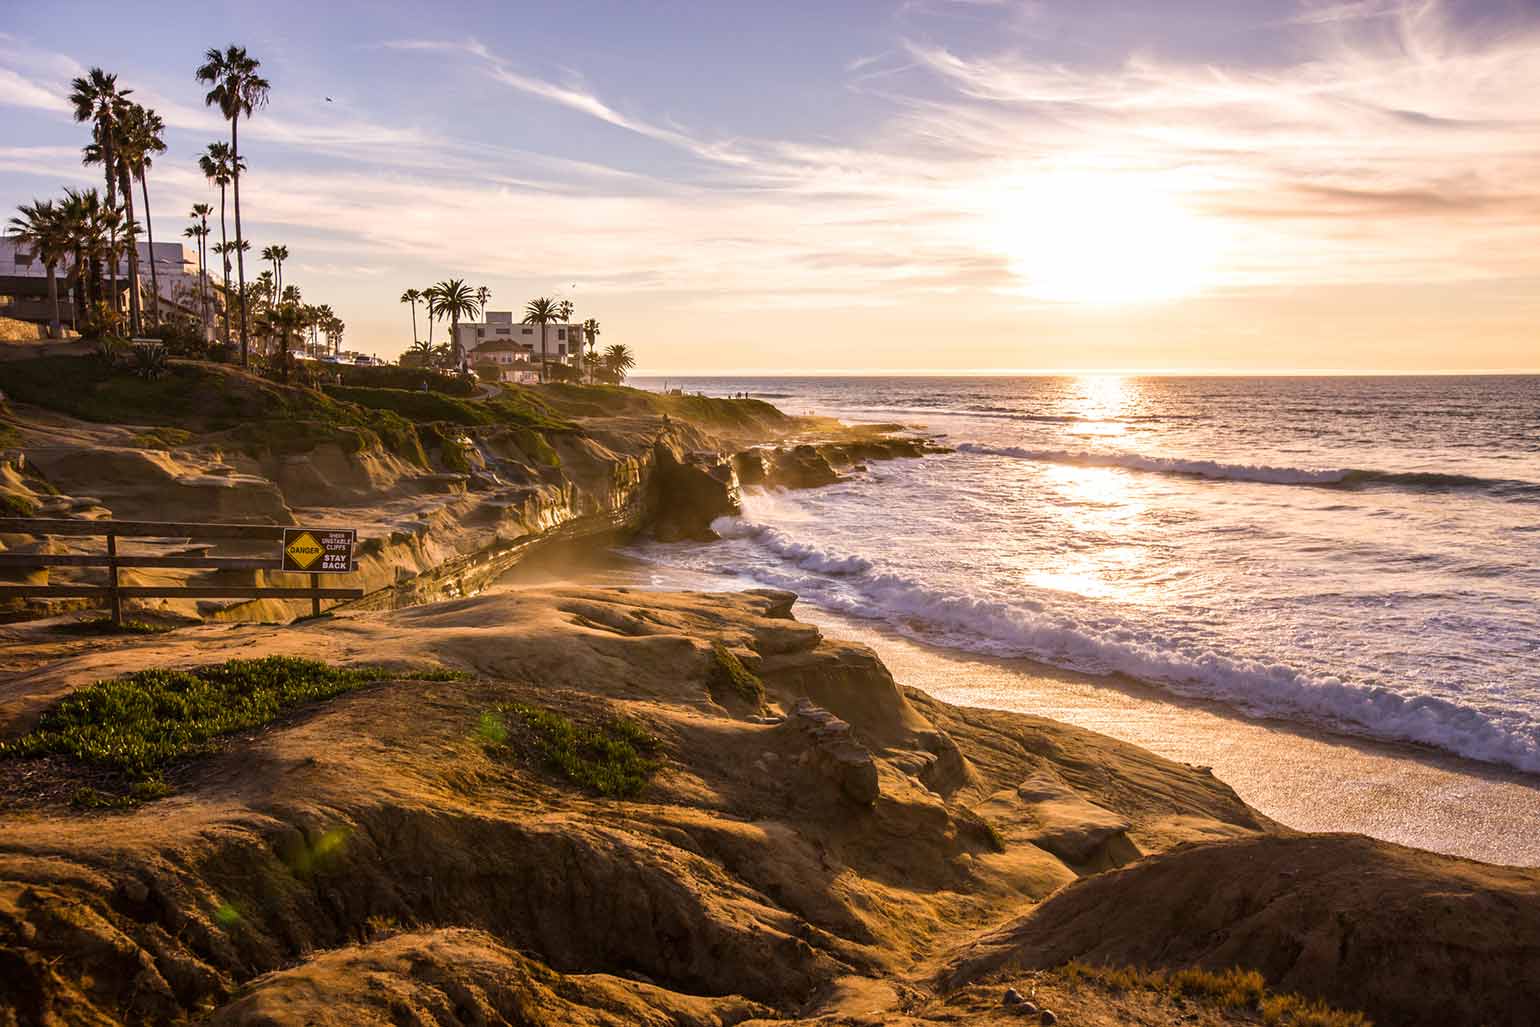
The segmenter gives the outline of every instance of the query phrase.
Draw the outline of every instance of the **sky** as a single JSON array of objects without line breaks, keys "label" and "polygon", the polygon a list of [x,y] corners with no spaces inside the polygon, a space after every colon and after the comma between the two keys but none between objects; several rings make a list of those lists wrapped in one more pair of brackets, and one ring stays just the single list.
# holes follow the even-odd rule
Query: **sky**
[{"label": "sky", "polygon": [[273,242],[289,247],[285,278],[345,320],[347,346],[393,358],[413,337],[403,290],[455,276],[490,289],[493,311],[550,294],[602,323],[600,345],[627,344],[647,374],[993,371],[1444,371],[1540,368],[1540,0],[1160,0],[893,0],[886,2],[349,3],[160,3],[18,4],[0,24],[0,211],[100,179],[78,159],[86,135],[65,104],[70,78],[101,65],[167,121],[169,149],[149,175],[157,239],[179,238],[191,204],[219,200],[195,164],[206,143],[229,135],[192,74],[208,46],[245,45],[272,83],[271,103],[241,125],[243,226],[255,252]]}]

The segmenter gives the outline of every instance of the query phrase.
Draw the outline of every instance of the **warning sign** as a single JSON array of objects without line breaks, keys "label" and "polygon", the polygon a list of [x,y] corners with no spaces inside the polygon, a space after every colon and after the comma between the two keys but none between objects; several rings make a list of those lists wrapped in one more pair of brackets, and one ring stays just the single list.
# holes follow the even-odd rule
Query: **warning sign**
[{"label": "warning sign", "polygon": [[346,573],[353,571],[353,552],[356,536],[355,529],[284,528],[282,557],[284,571],[316,573]]}]

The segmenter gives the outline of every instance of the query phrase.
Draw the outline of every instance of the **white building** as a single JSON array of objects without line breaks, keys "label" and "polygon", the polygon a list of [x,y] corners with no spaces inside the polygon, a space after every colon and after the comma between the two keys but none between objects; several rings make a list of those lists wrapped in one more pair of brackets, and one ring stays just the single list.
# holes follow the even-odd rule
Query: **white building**
[{"label": "white building", "polygon": [[[47,303],[46,267],[16,236],[4,235],[0,237],[0,315],[44,324],[52,317],[52,307]],[[196,251],[179,242],[158,242],[154,244],[155,277],[162,300],[195,317],[200,313],[198,301],[199,279]],[[56,268],[62,320],[68,325],[74,315],[67,279],[71,272],[72,260],[67,260]],[[151,280],[151,246],[141,240],[137,245],[141,281],[147,288]],[[126,287],[129,275],[127,257],[120,261],[118,280]],[[218,279],[210,275],[211,310],[217,309],[218,298],[213,283]]]},{"label": "white building", "polygon": [[503,381],[526,383],[538,382],[542,362],[581,369],[583,357],[584,333],[581,325],[561,324],[532,325],[515,322],[513,313],[508,311],[486,311],[482,322],[461,322],[454,340],[463,359],[472,367],[489,362],[501,369]]}]

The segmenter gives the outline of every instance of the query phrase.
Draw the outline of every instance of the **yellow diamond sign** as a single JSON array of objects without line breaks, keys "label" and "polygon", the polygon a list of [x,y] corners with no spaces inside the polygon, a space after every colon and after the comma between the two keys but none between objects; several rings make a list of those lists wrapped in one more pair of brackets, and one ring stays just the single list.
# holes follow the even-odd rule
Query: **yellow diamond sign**
[{"label": "yellow diamond sign", "polygon": [[291,562],[302,570],[307,570],[320,559],[323,553],[323,547],[308,531],[289,541],[285,548],[285,552]]}]

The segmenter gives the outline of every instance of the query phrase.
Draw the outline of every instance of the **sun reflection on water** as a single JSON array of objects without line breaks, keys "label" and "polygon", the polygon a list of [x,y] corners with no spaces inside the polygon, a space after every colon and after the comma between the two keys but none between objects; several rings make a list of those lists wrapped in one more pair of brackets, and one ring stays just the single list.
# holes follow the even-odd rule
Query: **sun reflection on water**
[{"label": "sun reflection on water", "polygon": [[[1116,468],[1076,466],[1072,464],[1045,464],[1035,468],[1036,483],[1071,525],[1065,538],[1097,538],[1101,541],[1091,549],[1065,547],[1053,558],[1024,572],[1023,581],[1030,586],[1089,597],[1139,603],[1151,600],[1141,582],[1141,571],[1149,558],[1144,546],[1119,543],[1128,538],[1145,513],[1146,503],[1131,491],[1128,475]],[[1063,415],[1080,419],[1069,429],[1074,434],[1101,437],[1118,436],[1128,431],[1128,425],[1120,420],[1139,404],[1137,383],[1116,375],[1086,375],[1071,383],[1063,399]]]}]

